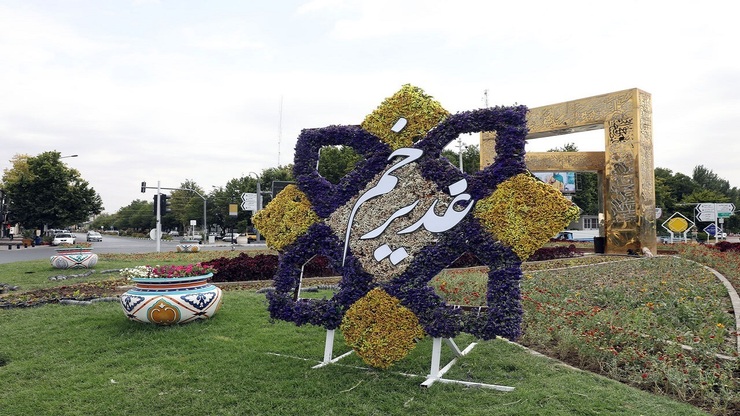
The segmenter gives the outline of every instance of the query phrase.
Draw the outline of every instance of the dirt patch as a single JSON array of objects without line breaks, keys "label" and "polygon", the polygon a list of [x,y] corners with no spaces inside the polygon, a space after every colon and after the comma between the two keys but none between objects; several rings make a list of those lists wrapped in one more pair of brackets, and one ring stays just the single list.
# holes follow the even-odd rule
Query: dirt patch
[{"label": "dirt patch", "polygon": [[19,292],[12,292],[5,294],[0,297],[0,308],[32,307],[50,303],[57,303],[64,299],[78,300],[82,301],[105,297],[113,297],[118,296],[130,288],[130,282],[124,279],[113,279],[96,282],[78,283],[50,288]]}]

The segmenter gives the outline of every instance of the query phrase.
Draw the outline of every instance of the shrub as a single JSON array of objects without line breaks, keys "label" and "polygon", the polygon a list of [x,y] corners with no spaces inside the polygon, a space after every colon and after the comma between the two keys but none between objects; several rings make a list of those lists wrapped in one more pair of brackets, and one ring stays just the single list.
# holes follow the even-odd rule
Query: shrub
[{"label": "shrub", "polygon": [[545,247],[539,249],[532,254],[528,260],[531,261],[535,261],[552,260],[562,258],[569,258],[577,256],[576,246],[572,244],[567,246]]},{"label": "shrub", "polygon": [[733,243],[726,241],[721,241],[713,246],[713,248],[723,252],[731,251],[732,252],[740,252],[740,243]]},{"label": "shrub", "polygon": [[[276,273],[279,260],[277,255],[271,254],[259,254],[254,256],[250,256],[245,253],[241,253],[237,257],[231,258],[222,257],[201,264],[213,267],[216,271],[212,279],[213,281],[218,282],[252,281],[257,280],[269,280],[273,279]],[[329,260],[322,256],[318,256],[307,263],[304,269],[304,277],[323,277],[337,275],[329,266]]]},{"label": "shrub", "polygon": [[211,266],[216,269],[212,280],[216,282],[266,280],[272,279],[277,269],[278,259],[276,255],[259,254],[255,256],[250,256],[242,252],[239,256],[230,259],[223,257],[202,264]]}]

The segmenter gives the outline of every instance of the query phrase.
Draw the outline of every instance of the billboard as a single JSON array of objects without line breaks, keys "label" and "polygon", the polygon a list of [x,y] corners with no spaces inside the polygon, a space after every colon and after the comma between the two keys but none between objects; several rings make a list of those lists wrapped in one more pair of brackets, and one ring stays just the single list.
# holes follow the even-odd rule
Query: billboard
[{"label": "billboard", "polygon": [[542,181],[551,185],[565,194],[568,193],[572,194],[576,192],[576,177],[575,172],[532,172],[536,177]]}]

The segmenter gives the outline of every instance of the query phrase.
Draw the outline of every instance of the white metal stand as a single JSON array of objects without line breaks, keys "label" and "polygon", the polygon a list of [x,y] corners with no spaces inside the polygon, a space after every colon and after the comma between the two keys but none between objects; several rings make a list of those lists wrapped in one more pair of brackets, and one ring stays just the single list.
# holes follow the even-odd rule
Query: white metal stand
[{"label": "white metal stand", "polygon": [[458,358],[464,356],[470,352],[477,344],[474,342],[469,345],[462,352],[455,343],[453,339],[449,338],[444,339],[445,343],[451,348],[456,357],[440,370],[441,348],[442,338],[433,338],[433,342],[431,364],[430,373],[425,381],[420,385],[423,387],[430,387],[434,382],[452,383],[461,384],[470,387],[475,387],[488,388],[506,392],[513,391],[514,387],[504,386],[484,383],[470,382],[459,380],[446,379],[442,377],[447,371],[449,371],[456,362]]},{"label": "white metal stand", "polygon": [[334,363],[351,354],[353,350],[348,351],[348,352],[337,357],[333,359],[333,346],[334,340],[335,330],[327,330],[325,341],[324,356],[323,361],[317,365],[313,366],[314,369],[323,367],[329,364]]},{"label": "white metal stand", "polygon": [[[436,382],[461,384],[470,387],[476,387],[487,388],[505,392],[513,391],[514,387],[449,379],[443,378],[444,374],[451,369],[456,362],[458,358],[466,355],[478,344],[474,342],[461,351],[452,338],[433,338],[432,352],[430,373],[421,385],[423,387],[429,387]],[[352,354],[352,350],[333,359],[333,347],[335,330],[327,330],[325,341],[324,356],[322,362],[312,367],[314,369],[320,368],[337,362],[348,355]],[[447,365],[440,369],[441,351],[442,339],[450,347],[455,356]]]}]

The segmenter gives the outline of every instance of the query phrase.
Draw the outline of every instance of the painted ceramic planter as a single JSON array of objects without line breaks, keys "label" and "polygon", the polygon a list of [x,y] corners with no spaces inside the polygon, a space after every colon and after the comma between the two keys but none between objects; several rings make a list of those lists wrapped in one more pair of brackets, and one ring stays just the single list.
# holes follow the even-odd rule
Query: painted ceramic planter
[{"label": "painted ceramic planter", "polygon": [[212,275],[212,273],[200,276],[169,278],[131,278],[136,284],[134,288],[122,294],[120,300],[124,312],[129,319],[140,322],[161,325],[170,325],[191,322],[195,320],[211,318],[218,310],[222,302],[222,290],[207,281]]},{"label": "painted ceramic planter", "polygon": [[57,254],[50,257],[50,261],[52,266],[59,269],[82,268],[92,268],[97,264],[98,258],[97,254],[93,253],[92,248],[86,247],[88,248],[59,248],[55,250]]},{"label": "painted ceramic planter", "polygon": [[199,245],[196,243],[181,243],[176,246],[176,251],[179,252],[192,252],[194,253],[199,251],[200,249]]}]

